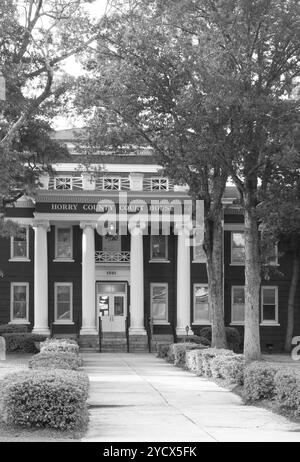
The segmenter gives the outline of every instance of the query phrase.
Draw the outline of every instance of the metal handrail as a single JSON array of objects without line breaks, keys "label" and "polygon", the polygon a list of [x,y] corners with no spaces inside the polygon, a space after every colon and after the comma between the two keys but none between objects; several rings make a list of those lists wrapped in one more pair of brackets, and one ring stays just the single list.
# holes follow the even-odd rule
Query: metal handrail
[{"label": "metal handrail", "polygon": [[102,350],[102,320],[100,316],[99,319],[99,329],[98,333],[99,337],[99,351],[101,354]]},{"label": "metal handrail", "polygon": [[147,324],[148,343],[148,349],[150,354],[152,351],[152,346],[153,328],[153,318],[150,316],[149,316]]},{"label": "metal handrail", "polygon": [[126,338],[127,346],[127,350],[128,354],[130,352],[129,335],[130,319],[130,313],[128,313],[127,317],[126,315],[125,324]]}]

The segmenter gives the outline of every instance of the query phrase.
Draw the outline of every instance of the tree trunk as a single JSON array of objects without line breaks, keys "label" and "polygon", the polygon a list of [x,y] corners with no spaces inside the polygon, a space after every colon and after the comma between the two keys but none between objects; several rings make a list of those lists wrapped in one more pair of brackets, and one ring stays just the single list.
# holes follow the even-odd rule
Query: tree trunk
[{"label": "tree trunk", "polygon": [[287,320],[287,324],[285,344],[284,348],[285,352],[291,352],[293,334],[294,330],[294,310],[295,296],[297,288],[297,285],[299,277],[300,264],[299,257],[298,253],[295,251],[293,256],[293,260],[292,277],[290,286],[289,290],[288,305]]},{"label": "tree trunk", "polygon": [[209,244],[206,248],[207,262],[208,288],[210,310],[212,314],[212,347],[221,348],[225,348],[227,347],[223,308],[223,269],[222,246],[222,228],[221,215],[212,222],[206,224],[206,233],[209,233]]},{"label": "tree trunk", "polygon": [[259,236],[258,231],[258,224],[255,206],[250,205],[245,207],[245,293],[245,328],[244,349],[244,353],[246,361],[250,361],[260,359],[261,354],[260,343],[259,321],[260,315],[260,285],[261,281],[260,270]]}]

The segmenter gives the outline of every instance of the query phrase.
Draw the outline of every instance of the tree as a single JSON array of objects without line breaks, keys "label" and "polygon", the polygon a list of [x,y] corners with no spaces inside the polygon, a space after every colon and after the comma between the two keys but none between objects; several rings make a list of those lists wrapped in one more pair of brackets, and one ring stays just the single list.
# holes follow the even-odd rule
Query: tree
[{"label": "tree", "polygon": [[[153,148],[154,155],[169,176],[180,183],[188,184],[193,199],[203,199],[205,206],[205,227],[204,248],[206,253],[209,290],[209,302],[212,314],[212,345],[223,348],[226,344],[223,310],[222,258],[222,198],[226,184],[227,172],[220,164],[216,152],[222,150],[226,136],[225,124],[219,113],[219,107],[223,106],[217,86],[222,86],[222,79],[210,80],[209,75],[214,64],[206,53],[209,47],[200,29],[198,33],[202,39],[201,43],[192,43],[190,34],[178,34],[176,30],[163,22],[169,15],[161,16],[160,6],[150,2],[135,2],[132,9],[129,2],[123,2],[121,10],[107,20],[105,30],[98,41],[98,49],[86,59],[85,66],[90,75],[79,80],[76,104],[81,113],[86,111],[92,150],[108,148],[121,149],[125,146],[145,144]],[[208,106],[204,93],[211,95],[215,103]]]},{"label": "tree", "polygon": [[[0,9],[0,70],[6,82],[6,99],[0,102],[0,158],[1,198],[2,208],[6,201],[15,201],[21,194],[32,192],[37,185],[38,175],[45,164],[45,160],[55,159],[54,154],[58,154],[58,145],[51,140],[49,123],[53,115],[63,103],[62,98],[71,87],[73,80],[63,72],[61,65],[70,56],[79,54],[97,38],[97,21],[92,21],[84,9],[84,5],[91,2],[88,0],[3,0]],[[31,140],[34,132],[43,138]]]},{"label": "tree", "polygon": [[259,206],[260,227],[262,236],[262,243],[268,247],[273,244],[279,241],[285,248],[285,252],[289,254],[292,258],[291,279],[287,304],[287,323],[285,343],[284,348],[286,352],[291,352],[292,340],[294,333],[295,298],[300,270],[300,161],[299,156],[286,155],[278,160],[278,168],[274,175],[273,182],[269,186]]}]

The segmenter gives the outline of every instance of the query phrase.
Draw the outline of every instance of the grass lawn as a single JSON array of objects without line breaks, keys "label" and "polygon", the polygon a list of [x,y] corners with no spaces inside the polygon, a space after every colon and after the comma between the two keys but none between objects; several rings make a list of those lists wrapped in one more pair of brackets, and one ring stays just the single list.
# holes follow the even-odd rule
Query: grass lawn
[{"label": "grass lawn", "polygon": [[[82,432],[62,431],[51,429],[46,429],[28,428],[7,426],[2,420],[0,414],[0,442],[62,442],[79,441],[83,435]],[[9,353],[6,357],[6,361],[0,361],[0,388],[1,386],[1,381],[5,375],[22,370],[27,369],[29,360],[32,354],[19,353],[21,354]],[[0,389],[0,395],[1,393],[1,387]]]}]

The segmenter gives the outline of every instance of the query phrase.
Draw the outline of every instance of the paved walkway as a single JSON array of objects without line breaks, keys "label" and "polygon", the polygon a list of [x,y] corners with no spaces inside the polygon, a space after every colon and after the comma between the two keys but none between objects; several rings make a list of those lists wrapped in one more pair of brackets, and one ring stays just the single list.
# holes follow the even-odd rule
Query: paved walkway
[{"label": "paved walkway", "polygon": [[89,401],[91,418],[88,432],[82,441],[101,441],[105,442],[124,441],[184,442],[251,441],[300,441],[300,425],[292,423],[286,419],[267,410],[251,406],[244,405],[239,397],[212,382],[195,376],[149,354],[84,353],[85,369],[91,379],[91,389]]}]

